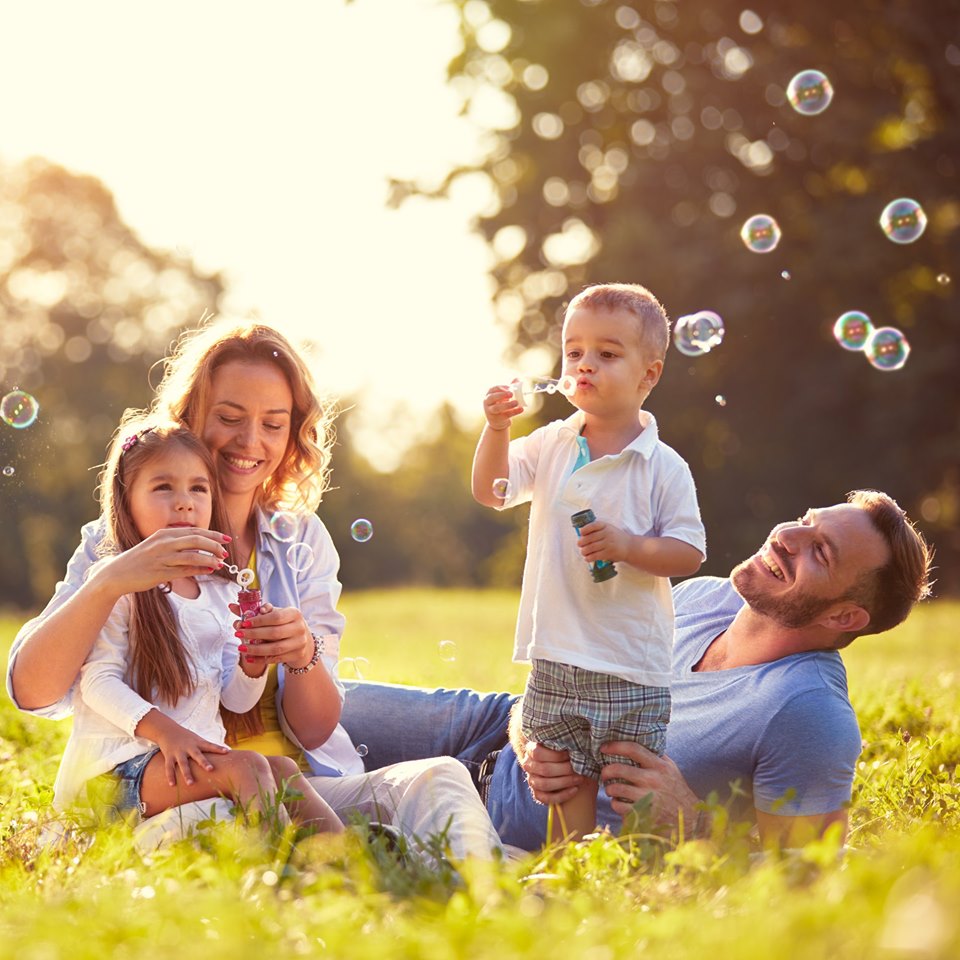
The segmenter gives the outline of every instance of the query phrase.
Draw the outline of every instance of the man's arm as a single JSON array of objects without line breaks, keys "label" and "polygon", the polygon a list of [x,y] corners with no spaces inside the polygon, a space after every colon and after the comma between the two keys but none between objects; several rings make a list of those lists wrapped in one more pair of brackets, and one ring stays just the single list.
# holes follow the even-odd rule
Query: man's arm
[{"label": "man's arm", "polygon": [[836,810],[828,814],[803,816],[782,816],[768,813],[755,809],[761,844],[766,848],[778,848],[799,847],[810,841],[820,837],[834,824],[840,824],[840,839],[841,843],[845,840],[848,826],[848,815],[845,809]]}]

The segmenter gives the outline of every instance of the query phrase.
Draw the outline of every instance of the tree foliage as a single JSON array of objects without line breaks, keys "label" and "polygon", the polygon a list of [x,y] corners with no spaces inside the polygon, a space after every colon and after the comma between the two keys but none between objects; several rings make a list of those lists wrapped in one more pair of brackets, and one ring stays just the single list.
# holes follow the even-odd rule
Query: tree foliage
[{"label": "tree foliage", "polygon": [[[771,524],[864,485],[888,490],[918,521],[938,547],[940,593],[960,589],[960,474],[957,467],[960,340],[956,334],[960,205],[960,49],[955,35],[959,6],[891,0],[839,5],[795,4],[758,15],[729,0],[708,3],[517,0],[458,0],[464,51],[450,64],[450,82],[463,93],[464,109],[488,126],[489,153],[477,167],[452,169],[447,181],[479,171],[489,176],[500,202],[477,225],[500,258],[494,270],[499,320],[516,332],[516,352],[547,348],[557,357],[560,312],[565,301],[587,282],[623,280],[645,283],[662,299],[672,317],[712,308],[725,318],[726,339],[707,356],[691,359],[671,350],[664,377],[647,404],[659,419],[663,437],[692,463],[712,551],[707,571],[721,573],[756,547]],[[898,326],[913,350],[903,370],[880,373],[859,354],[842,351],[830,333],[837,316],[851,308],[866,311],[877,326]],[[884,205],[904,195],[921,202],[930,220],[925,234],[910,246],[891,243],[877,224]],[[785,100],[790,77],[809,67],[824,71],[836,91],[832,105],[819,116],[801,116]],[[771,254],[750,253],[738,236],[743,221],[757,212],[775,216],[783,239]],[[394,196],[435,189],[426,184],[397,183]]]},{"label": "tree foliage", "polygon": [[79,524],[97,515],[90,465],[102,462],[108,441],[126,407],[145,407],[151,398],[150,368],[168,349],[180,330],[198,322],[205,311],[214,311],[223,288],[218,276],[201,276],[185,258],[147,247],[121,219],[110,192],[95,178],[77,175],[39,158],[17,166],[0,168],[0,387],[4,394],[17,387],[40,399],[40,415],[35,425],[20,431],[0,423],[0,461],[10,475],[0,477],[0,507],[3,513],[4,550],[0,558],[3,600],[26,606],[45,602],[78,540]]}]

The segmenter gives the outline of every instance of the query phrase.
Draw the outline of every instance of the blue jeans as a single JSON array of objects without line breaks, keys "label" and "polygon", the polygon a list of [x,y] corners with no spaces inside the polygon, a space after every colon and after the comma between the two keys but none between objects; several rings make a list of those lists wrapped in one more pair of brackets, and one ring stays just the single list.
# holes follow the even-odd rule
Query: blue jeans
[{"label": "blue jeans", "polygon": [[507,745],[507,728],[510,709],[519,697],[504,693],[480,693],[467,689],[429,689],[373,682],[362,682],[347,692],[340,721],[355,743],[366,745],[365,765],[368,771],[399,762],[446,755],[454,757],[467,767],[476,785],[483,760],[498,750],[485,800],[488,812],[503,842],[529,850],[541,847],[545,839],[547,808],[533,800],[511,746]]},{"label": "blue jeans", "polygon": [[355,744],[366,744],[368,751],[363,759],[366,770],[377,769],[394,763],[440,756],[453,756],[467,767],[476,784],[480,766],[489,754],[506,746],[508,733],[507,728],[510,709],[517,696],[505,693],[482,694],[468,689],[429,689],[365,681],[348,690],[340,720]]}]

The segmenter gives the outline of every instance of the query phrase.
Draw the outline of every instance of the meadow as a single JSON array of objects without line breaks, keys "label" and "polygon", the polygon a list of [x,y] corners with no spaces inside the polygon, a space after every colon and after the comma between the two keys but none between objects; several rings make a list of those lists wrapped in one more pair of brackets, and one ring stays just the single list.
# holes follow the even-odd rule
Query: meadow
[{"label": "meadow", "polygon": [[[310,844],[292,853],[279,843],[225,824],[196,840],[142,858],[119,827],[48,850],[37,845],[38,828],[50,817],[51,786],[68,725],[23,717],[4,697],[0,713],[0,955],[35,960],[98,958],[283,956],[480,958],[539,957],[549,950],[577,960],[617,960],[629,956],[660,957],[933,958],[960,957],[960,664],[955,651],[960,624],[960,603],[937,601],[923,605],[903,626],[882,637],[860,639],[844,654],[864,742],[851,811],[851,830],[845,850],[831,837],[779,856],[760,854],[738,828],[686,844],[602,837],[514,862],[460,865],[460,871],[402,867],[384,851],[360,839]],[[517,595],[511,591],[409,590],[355,593],[345,599],[347,669],[371,679],[487,689],[521,689],[525,670],[509,662]],[[14,618],[0,618],[0,652],[5,652],[18,624]]]}]

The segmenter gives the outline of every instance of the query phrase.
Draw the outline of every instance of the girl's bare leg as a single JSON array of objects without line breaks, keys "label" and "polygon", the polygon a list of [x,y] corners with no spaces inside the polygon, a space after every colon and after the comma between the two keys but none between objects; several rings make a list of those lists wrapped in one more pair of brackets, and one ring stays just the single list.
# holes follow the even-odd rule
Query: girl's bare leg
[{"label": "girl's bare leg", "polygon": [[[141,785],[141,800],[144,805],[144,816],[149,817],[181,804],[224,796],[234,801],[246,813],[260,815],[276,804],[277,787],[272,768],[265,757],[253,751],[235,750],[224,755],[206,754],[213,767],[213,771],[207,771],[192,765],[195,783],[187,785],[179,781],[172,787],[167,780],[162,753],[158,753],[147,763]],[[285,813],[281,812],[281,817],[285,819]]]},{"label": "girl's bare leg", "polygon": [[290,789],[302,794],[302,798],[285,800],[285,805],[293,821],[299,825],[315,827],[319,832],[341,833],[345,828],[333,810],[317,792],[300,770],[295,761],[291,757],[271,756],[266,758],[272,771],[278,789],[284,784]]}]

